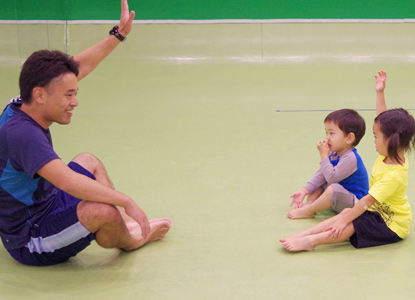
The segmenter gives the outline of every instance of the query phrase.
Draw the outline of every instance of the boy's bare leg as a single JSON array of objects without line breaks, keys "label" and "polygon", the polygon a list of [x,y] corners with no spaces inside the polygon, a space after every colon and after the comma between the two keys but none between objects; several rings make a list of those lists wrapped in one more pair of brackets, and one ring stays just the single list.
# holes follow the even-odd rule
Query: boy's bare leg
[{"label": "boy's bare leg", "polygon": [[294,209],[290,211],[287,213],[288,217],[292,219],[296,219],[313,218],[317,212],[327,209],[331,207],[331,200],[333,195],[333,191],[331,186],[329,186],[316,200],[309,205],[305,206],[301,208]]},{"label": "boy's bare leg", "polygon": [[320,188],[315,191],[307,196],[307,200],[305,204],[302,206],[304,207],[312,204],[315,200],[319,198],[323,192],[323,190],[324,189]]}]

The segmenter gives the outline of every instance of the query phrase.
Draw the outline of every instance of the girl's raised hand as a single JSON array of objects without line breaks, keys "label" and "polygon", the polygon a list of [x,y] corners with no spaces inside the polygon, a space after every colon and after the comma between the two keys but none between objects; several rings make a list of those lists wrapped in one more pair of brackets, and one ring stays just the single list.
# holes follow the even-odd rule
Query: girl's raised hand
[{"label": "girl's raised hand", "polygon": [[382,70],[378,72],[378,76],[375,75],[376,83],[375,88],[376,92],[383,92],[385,88],[386,84],[387,75],[385,71]]}]

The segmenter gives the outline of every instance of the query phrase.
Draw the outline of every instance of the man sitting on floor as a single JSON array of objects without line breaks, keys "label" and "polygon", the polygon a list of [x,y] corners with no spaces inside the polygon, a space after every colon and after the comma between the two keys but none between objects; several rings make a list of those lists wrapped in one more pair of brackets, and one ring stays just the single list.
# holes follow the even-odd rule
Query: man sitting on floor
[{"label": "man sitting on floor", "polygon": [[94,155],[85,153],[78,155],[67,166],[54,151],[49,127],[54,123],[70,124],[72,112],[77,105],[78,81],[90,73],[120,42],[131,30],[135,12],[129,12],[127,0],[122,0],[122,12],[119,27],[115,27],[107,38],[73,58],[59,51],[40,50],[34,53],[24,63],[20,76],[20,86],[21,96],[7,106],[0,118],[0,233],[3,244],[13,258],[22,263],[30,265],[49,265],[64,262],[84,249],[95,239],[99,245],[105,248],[118,248],[128,251],[134,250],[149,242],[163,238],[171,227],[169,219],[154,219],[149,221],[145,214],[131,198],[115,190],[103,165]]}]

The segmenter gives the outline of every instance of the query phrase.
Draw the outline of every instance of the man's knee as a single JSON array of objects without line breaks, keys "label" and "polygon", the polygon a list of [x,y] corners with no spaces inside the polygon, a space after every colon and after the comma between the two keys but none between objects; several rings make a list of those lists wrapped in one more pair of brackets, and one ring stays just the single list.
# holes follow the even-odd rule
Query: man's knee
[{"label": "man's knee", "polygon": [[93,233],[97,232],[101,228],[110,224],[117,226],[117,224],[121,226],[123,225],[123,220],[121,215],[116,207],[108,204],[88,201],[81,201],[77,207],[77,215],[79,220],[84,227],[89,231]]},{"label": "man's knee", "polygon": [[90,172],[95,175],[96,174],[96,170],[102,165],[101,161],[95,156],[93,154],[84,152],[86,153],[83,153],[79,154],[71,161],[80,165],[86,169]]}]

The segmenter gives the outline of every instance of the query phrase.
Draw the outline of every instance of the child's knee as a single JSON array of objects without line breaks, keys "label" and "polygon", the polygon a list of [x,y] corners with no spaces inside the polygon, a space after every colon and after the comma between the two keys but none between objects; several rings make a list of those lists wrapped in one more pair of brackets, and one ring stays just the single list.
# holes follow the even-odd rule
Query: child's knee
[{"label": "child's knee", "polygon": [[343,211],[345,209],[354,207],[356,196],[339,184],[337,183],[330,186],[332,190],[331,207],[335,212],[339,213]]}]

